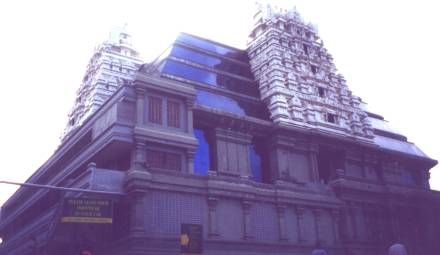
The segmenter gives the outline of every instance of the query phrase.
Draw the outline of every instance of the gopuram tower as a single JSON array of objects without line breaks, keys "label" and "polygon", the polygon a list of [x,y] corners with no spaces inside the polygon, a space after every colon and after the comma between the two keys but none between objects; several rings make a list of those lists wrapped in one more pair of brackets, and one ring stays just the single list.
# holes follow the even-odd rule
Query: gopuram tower
[{"label": "gopuram tower", "polygon": [[96,47],[87,67],[81,85],[77,92],[75,102],[73,107],[68,115],[68,122],[61,138],[63,140],[74,130],[83,124],[83,122],[93,114],[118,88],[124,84],[129,84],[133,80],[140,66],[143,62],[139,55],[138,51],[132,46],[131,36],[127,31],[126,24],[121,28],[114,29],[110,34],[109,38]]},{"label": "gopuram tower", "polygon": [[286,11],[259,4],[258,9],[254,17],[254,23],[247,49],[253,74],[258,82],[261,98],[268,107],[272,120],[280,125],[287,125],[309,129],[313,129],[337,135],[347,136],[369,142],[373,136],[372,129],[366,114],[361,107],[361,99],[353,94],[347,86],[346,81],[342,75],[338,74],[331,55],[326,50],[313,25],[305,23],[296,9]]}]

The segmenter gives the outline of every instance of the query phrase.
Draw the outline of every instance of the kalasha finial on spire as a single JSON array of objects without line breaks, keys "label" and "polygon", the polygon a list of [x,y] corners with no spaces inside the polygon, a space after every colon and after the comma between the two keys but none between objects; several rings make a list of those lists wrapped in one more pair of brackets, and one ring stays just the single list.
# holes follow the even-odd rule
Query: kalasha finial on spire
[{"label": "kalasha finial on spire", "polygon": [[108,43],[114,45],[129,47],[132,47],[131,35],[129,32],[128,25],[126,21],[122,26],[117,26],[113,28],[110,32],[109,37],[106,41]]}]

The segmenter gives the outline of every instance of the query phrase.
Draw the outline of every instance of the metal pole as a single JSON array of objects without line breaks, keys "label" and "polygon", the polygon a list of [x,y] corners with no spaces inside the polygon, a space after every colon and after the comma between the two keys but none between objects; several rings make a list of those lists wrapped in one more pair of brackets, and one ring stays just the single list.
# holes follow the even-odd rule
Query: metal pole
[{"label": "metal pole", "polygon": [[5,184],[16,185],[25,187],[40,188],[58,190],[75,192],[88,193],[100,194],[111,195],[124,195],[126,194],[121,192],[103,191],[93,190],[76,188],[60,187],[59,186],[45,185],[29,183],[22,183],[6,181],[1,181],[0,179],[0,184]]}]

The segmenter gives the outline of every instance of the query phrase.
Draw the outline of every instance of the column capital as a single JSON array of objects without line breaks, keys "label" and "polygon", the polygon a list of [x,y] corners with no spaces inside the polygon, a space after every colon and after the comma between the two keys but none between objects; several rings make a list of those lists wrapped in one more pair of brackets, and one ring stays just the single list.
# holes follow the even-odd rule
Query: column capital
[{"label": "column capital", "polygon": [[185,101],[185,105],[189,108],[187,109],[191,109],[193,108],[195,103],[194,104],[194,99],[190,98],[187,98]]},{"label": "column capital", "polygon": [[287,207],[286,205],[282,204],[277,204],[276,207],[278,213],[285,213],[285,211]]},{"label": "column capital", "polygon": [[243,209],[247,212],[248,212],[253,204],[253,202],[248,200],[244,200],[242,201]]},{"label": "column capital", "polygon": [[144,87],[139,83],[135,82],[134,87],[135,87],[135,91],[137,96],[141,95],[142,97],[146,92],[146,88]]},{"label": "column capital", "polygon": [[302,217],[304,212],[305,208],[304,206],[297,206],[295,207],[297,214],[301,217]]},{"label": "column capital", "polygon": [[331,210],[331,215],[332,215],[334,219],[339,219],[341,213],[339,209],[334,209],[336,208],[332,209]]},{"label": "column capital", "polygon": [[210,207],[214,207],[218,204],[218,200],[220,200],[216,197],[210,196],[207,198],[208,206]]}]

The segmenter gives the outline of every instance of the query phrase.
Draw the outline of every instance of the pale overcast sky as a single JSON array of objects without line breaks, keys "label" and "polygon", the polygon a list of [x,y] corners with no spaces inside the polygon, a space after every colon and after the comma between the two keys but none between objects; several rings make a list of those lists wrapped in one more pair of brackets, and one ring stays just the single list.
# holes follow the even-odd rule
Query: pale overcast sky
[{"label": "pale overcast sky", "polygon": [[[158,55],[164,50],[180,30],[244,49],[253,15],[254,1],[243,0],[239,1],[165,1],[40,1],[1,1],[0,6],[0,70],[1,74],[0,127],[0,180],[23,182],[53,153],[59,143],[59,137],[67,121],[67,114],[72,106],[86,66],[95,45],[104,40],[113,27],[128,23],[135,43],[146,61]],[[333,56],[339,72],[345,76],[352,91],[366,102],[371,110],[381,115],[432,158],[440,159],[438,111],[440,107],[438,99],[440,46],[440,16],[437,1],[347,1],[309,0],[305,1],[270,1],[282,7],[296,7],[305,19],[315,24],[326,47]],[[0,184],[0,205],[8,198],[16,188]],[[436,167],[432,169],[431,182],[432,188],[440,189],[440,168]]]}]

